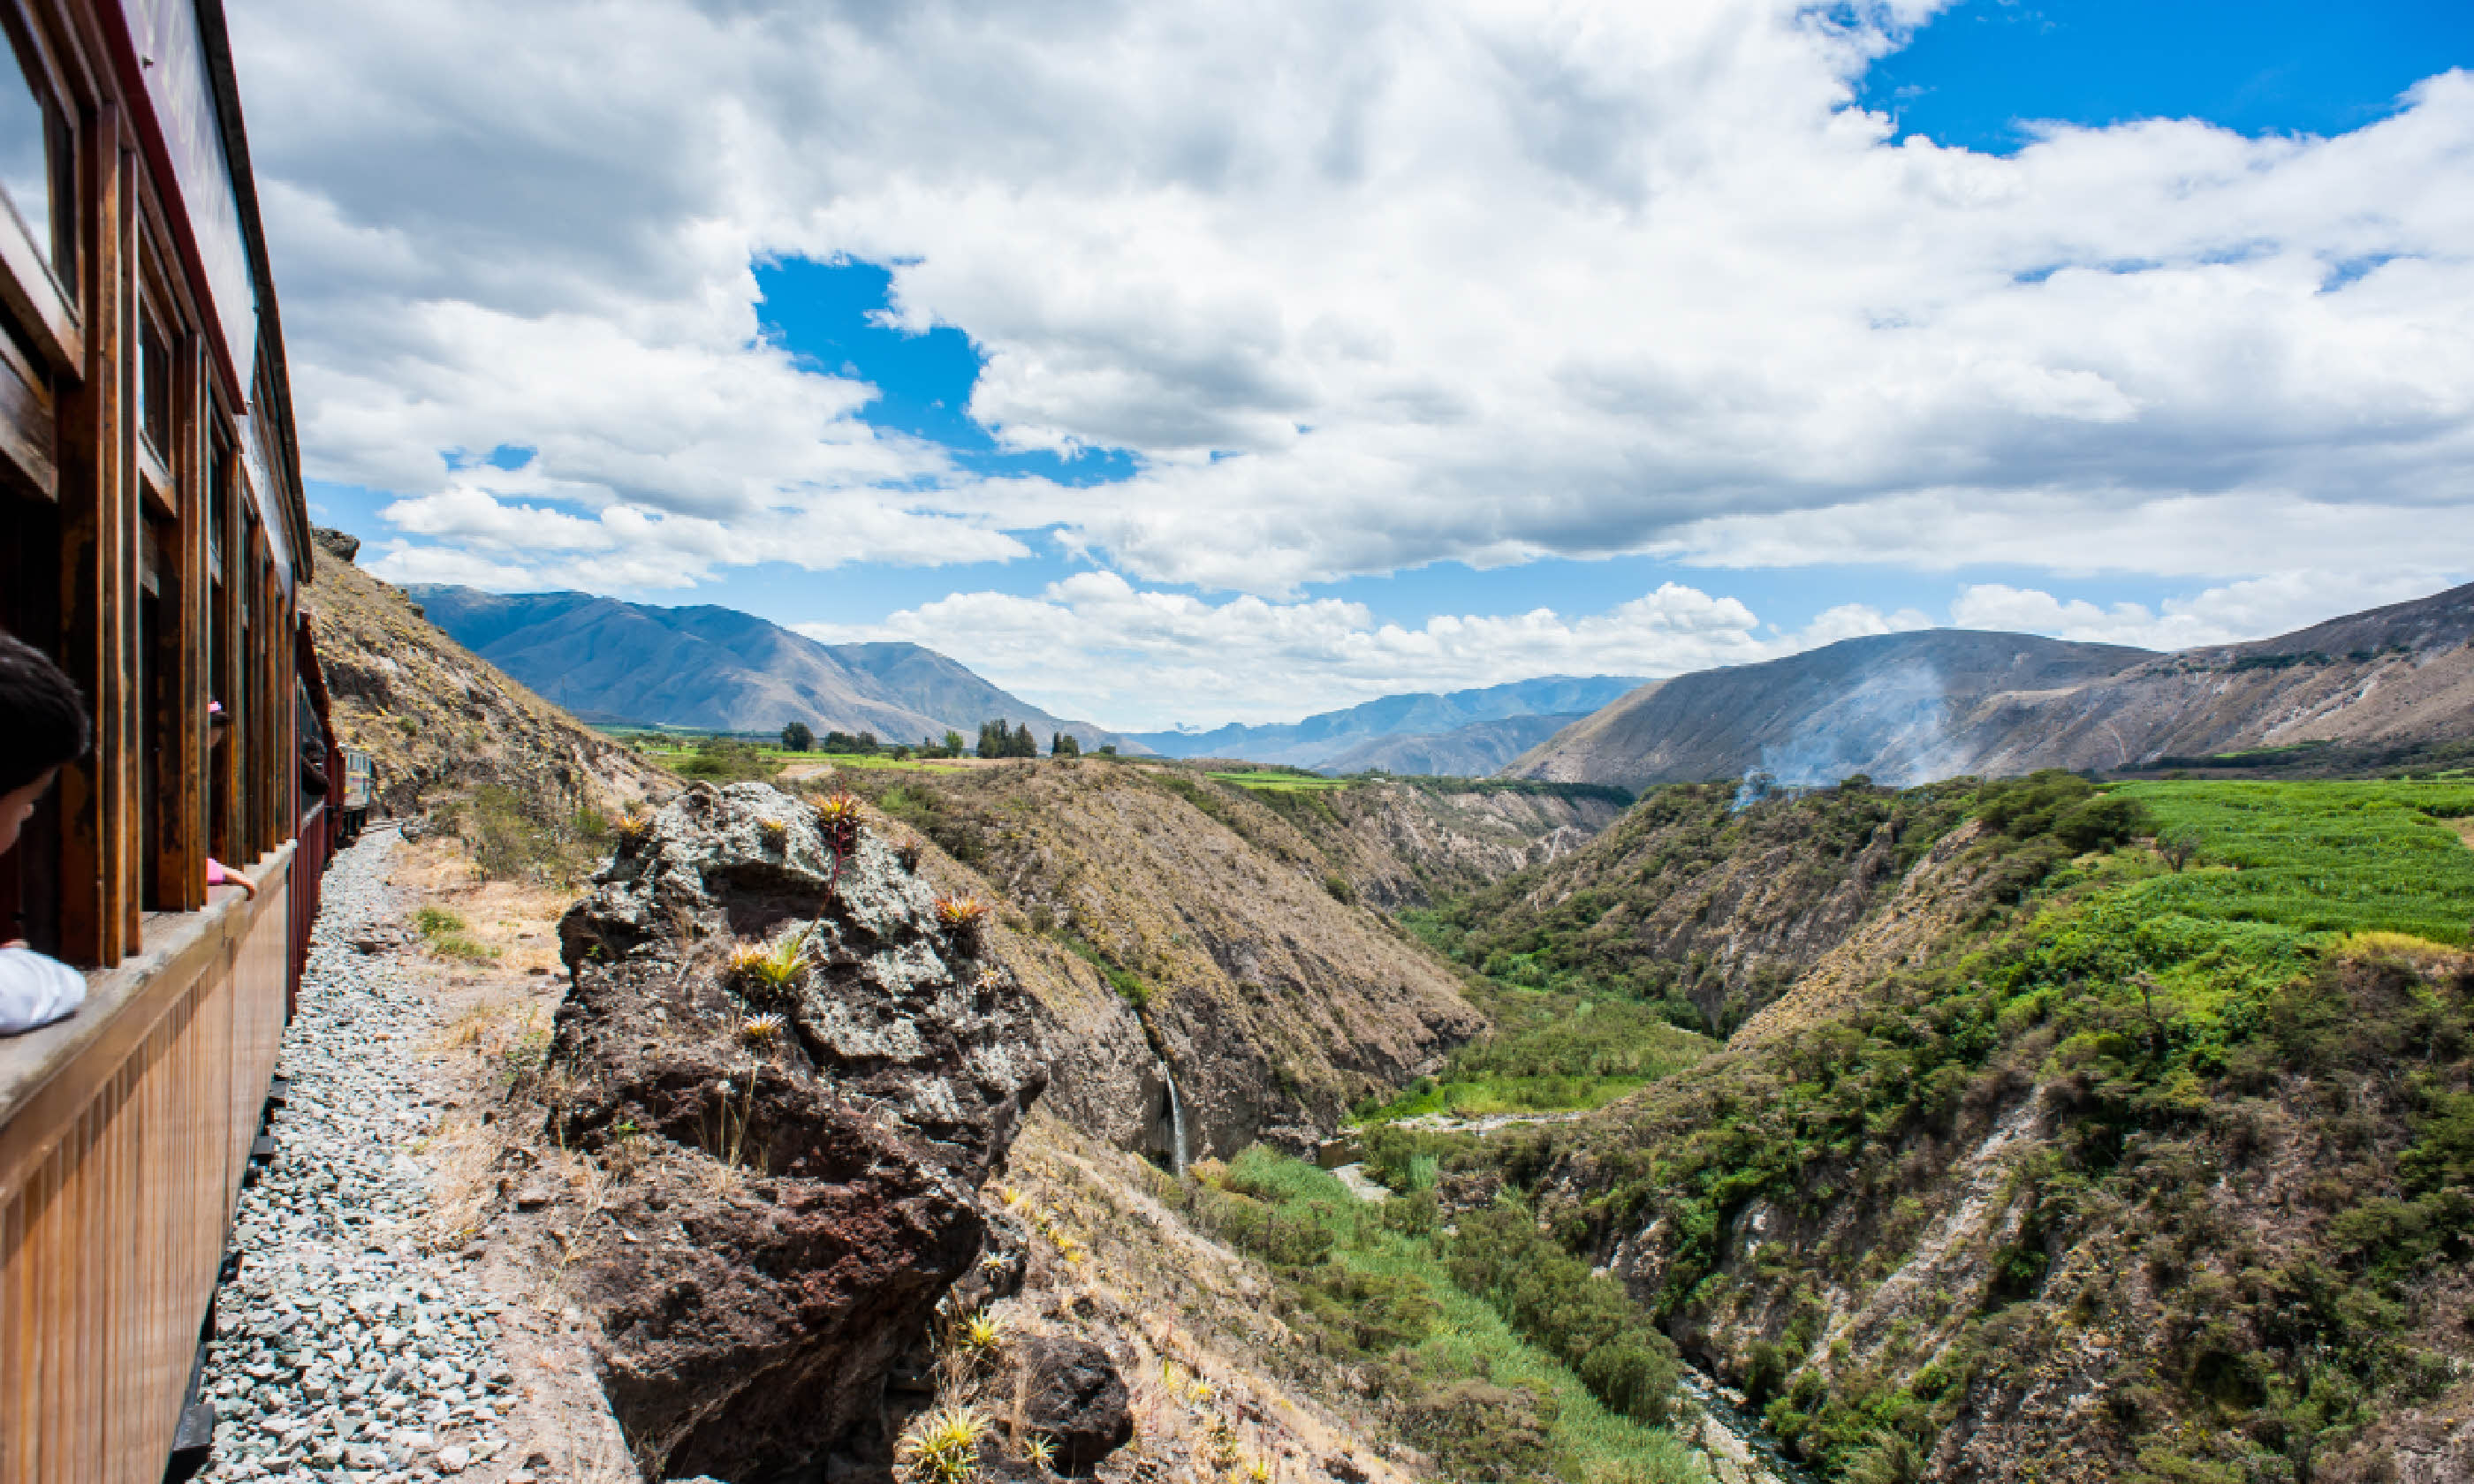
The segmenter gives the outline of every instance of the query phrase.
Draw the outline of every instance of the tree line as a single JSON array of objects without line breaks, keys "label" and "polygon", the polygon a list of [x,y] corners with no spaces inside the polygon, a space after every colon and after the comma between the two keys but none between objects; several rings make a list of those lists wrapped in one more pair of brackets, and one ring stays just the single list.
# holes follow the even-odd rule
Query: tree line
[{"label": "tree line", "polygon": [[[820,740],[806,723],[792,720],[781,730],[781,747],[786,751],[799,753],[820,751],[831,754],[866,754],[887,752],[902,757],[958,757],[965,755],[965,740],[958,731],[948,730],[941,738],[926,737],[915,749],[906,744],[885,745],[869,730],[851,733],[829,730]],[[1028,723],[1010,724],[1000,718],[982,722],[972,754],[982,758],[1033,757],[1040,754],[1039,743]],[[1053,730],[1048,751],[1054,756],[1079,756],[1083,751],[1075,735]],[[1098,750],[1102,755],[1115,755],[1115,746],[1104,746]]]}]

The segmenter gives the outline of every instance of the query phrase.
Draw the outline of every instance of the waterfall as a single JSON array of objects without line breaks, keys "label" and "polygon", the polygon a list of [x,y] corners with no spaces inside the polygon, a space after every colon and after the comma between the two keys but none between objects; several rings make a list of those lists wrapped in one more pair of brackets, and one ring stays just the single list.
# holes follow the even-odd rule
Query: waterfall
[{"label": "waterfall", "polygon": [[1180,1098],[1171,1065],[1164,1059],[1160,1064],[1161,1074],[1166,1085],[1172,1141],[1171,1165],[1173,1175],[1183,1176],[1187,1166],[1187,1135]]}]

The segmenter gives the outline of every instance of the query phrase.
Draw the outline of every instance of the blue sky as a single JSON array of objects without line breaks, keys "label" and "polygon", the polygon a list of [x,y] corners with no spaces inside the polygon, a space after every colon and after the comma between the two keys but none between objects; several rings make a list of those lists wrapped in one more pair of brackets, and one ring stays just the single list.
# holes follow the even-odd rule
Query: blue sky
[{"label": "blue sky", "polygon": [[[828,232],[850,245],[835,252],[783,248],[779,227],[748,228],[749,238],[773,244],[739,259],[755,287],[753,353],[776,347],[815,389],[819,418],[845,416],[892,438],[884,449],[910,448],[915,475],[873,475],[879,494],[898,506],[905,489],[971,484],[981,515],[950,517],[931,509],[886,519],[903,528],[892,538],[862,537],[869,516],[852,515],[856,560],[837,564],[815,553],[818,529],[829,544],[837,515],[805,529],[800,562],[726,557],[696,562],[526,567],[517,532],[577,528],[606,548],[618,539],[591,527],[613,501],[647,512],[653,520],[719,519],[699,537],[717,550],[767,539],[762,521],[731,527],[709,494],[692,490],[695,451],[648,448],[660,436],[607,411],[599,427],[532,427],[507,389],[471,394],[478,413],[437,419],[472,442],[432,450],[463,484],[451,500],[396,473],[418,464],[417,449],[377,453],[363,445],[322,457],[320,419],[309,417],[312,467],[331,476],[312,481],[312,502],[321,516],[372,539],[374,552],[408,539],[412,554],[387,558],[400,577],[562,571],[572,579],[647,602],[725,604],[831,635],[876,631],[899,614],[920,634],[962,622],[957,594],[1035,599],[1049,587],[1096,573],[1120,574],[1133,597],[1102,595],[1137,617],[1143,592],[1212,607],[1249,590],[1276,605],[1329,600],[1361,606],[1373,622],[1417,630],[1443,615],[1510,615],[1546,607],[1569,617],[1604,613],[1671,585],[1749,608],[1764,635],[1837,634],[1830,615],[1859,609],[1874,619],[1996,622],[2160,643],[2181,634],[2222,636],[2268,624],[2280,629],[2402,592],[2397,584],[2429,587],[2474,574],[2438,564],[2425,548],[2412,577],[2383,575],[2371,537],[2341,572],[2333,554],[2324,574],[2269,551],[2253,561],[2191,551],[2167,560],[2121,560],[2100,541],[2039,543],[2031,511],[2069,508],[2060,524],[2122,516],[2122,544],[2184,541],[2195,528],[2186,495],[2216,488],[2148,465],[2181,454],[2167,443],[2150,443],[2118,470],[2102,440],[2056,455],[2032,439],[1976,456],[1977,467],[2011,459],[2045,470],[1904,486],[1896,473],[1828,495],[1798,491],[1796,482],[1822,489],[1840,476],[1825,459],[1820,479],[1795,472],[1777,485],[1679,501],[1663,544],[1680,555],[1584,559],[1552,553],[1647,542],[1622,532],[1624,496],[1564,494],[1551,457],[1520,453],[1530,427],[1506,420],[1504,467],[1549,472],[1491,472],[1503,492],[1488,497],[1468,474],[1488,457],[1483,441],[1369,505],[1331,495],[1337,550],[1272,553],[1285,530],[1312,517],[1322,493],[1311,478],[1273,462],[1333,436],[1298,414],[1254,417],[1255,405],[1309,405],[1316,399],[1290,371],[1261,370],[1244,360],[1247,325],[1210,299],[1228,279],[1199,261],[1186,281],[1151,290],[1158,312],[1110,320],[1106,295],[1158,261],[1160,249],[1139,248],[1114,267],[1051,256],[1025,241],[1015,261],[983,230],[974,239],[958,222],[894,225],[913,200],[891,188],[879,192],[881,217],[852,217]],[[2345,134],[2397,115],[2401,94],[2429,77],[2474,63],[2474,6],[2397,3],[2333,7],[2283,3],[2038,4],[2024,0],[1966,0],[1936,14],[1858,79],[1856,103],[1894,117],[1897,133],[1988,156],[2015,157],[2035,139],[2038,120],[2098,129],[2148,118],[2197,119],[2255,138]],[[2192,456],[2207,481],[2305,499],[2348,498],[2347,447],[2288,467],[2224,477],[2292,423],[2267,414],[2252,445],[2239,428],[2222,433],[2228,444]],[[1543,168],[1587,182],[1627,148],[1620,129],[1595,143],[1598,117],[1564,122],[1521,144]],[[1242,135],[1202,166],[1172,159],[1170,188],[1126,209],[1166,219],[1218,190],[1242,197],[1225,162],[1249,143]],[[1056,128],[1076,141],[1051,163],[991,166],[998,193],[1029,198],[1074,175],[1090,144],[1071,119]],[[2102,400],[2072,402],[2090,374],[2069,351],[2030,373],[2020,395],[2049,403],[2060,395],[2082,422],[2117,417]],[[317,180],[307,144],[284,138],[285,116],[270,124],[272,175],[295,165],[303,194],[321,194],[340,218],[354,215],[351,181]],[[1007,533],[1022,554],[1007,560],[923,562],[944,519]],[[1073,186],[1090,193],[1089,219],[1098,223],[1148,165],[1135,139],[1125,161]],[[2347,259],[2316,247],[2330,288],[2350,288],[2367,265],[2416,261],[2413,251],[2380,251]],[[915,197],[953,158],[931,125],[912,122],[923,158],[901,179]],[[1019,674],[994,677],[1065,704],[1109,705],[1112,693],[1095,688],[1072,699],[1056,696],[1057,676],[1022,660]],[[1571,387],[1571,371],[1621,344],[1613,336],[1601,347],[1577,338],[1561,344],[1561,364],[1539,384]],[[1389,687],[1363,671],[1334,689],[1300,684],[1298,709],[1370,688],[1425,688],[1413,678]],[[1208,724],[1208,684],[1175,701],[1146,697],[1138,722],[1158,723],[1162,705],[1194,707],[1176,718]],[[1450,491],[1455,535],[1424,541],[1425,502]],[[543,302],[518,312],[546,325],[587,294],[545,292]],[[1979,501],[2010,522],[1995,537],[1958,535]],[[295,340],[320,340],[320,301],[314,292],[286,316],[307,326]],[[1635,467],[1666,456],[1618,447],[1586,468]],[[1751,350],[1737,375],[1770,376],[1787,352]],[[1107,654],[1138,669],[1137,648],[1096,644],[1080,660],[1086,669]],[[1897,537],[1866,539],[1863,512],[1878,503]],[[1600,499],[1610,535],[1562,507]],[[314,348],[299,380],[314,405],[324,394]],[[1446,406],[1482,406],[1454,387],[1415,391]],[[831,402],[850,381],[873,390],[855,413]],[[1003,645],[959,657],[988,671],[1008,663]],[[2234,520],[2239,545],[2288,516]],[[954,214],[991,192],[982,182],[944,197]],[[1069,191],[1041,227],[1077,227]],[[685,303],[676,288],[630,288],[648,303]],[[1933,467],[1933,432],[1914,434],[1917,467]],[[2413,529],[2411,509],[2389,515],[2364,529]],[[462,291],[482,312],[508,313],[477,285]],[[826,192],[813,210],[850,214],[843,196]],[[1860,431],[1832,433],[1829,447],[1862,449]],[[2462,470],[2412,485],[2420,491],[2453,488]],[[885,250],[906,238],[947,246],[915,253]],[[1480,564],[1420,551],[1491,551]],[[1007,544],[991,534],[970,549],[994,557]],[[1265,679],[1256,676],[1251,703],[1231,709],[1260,713]],[[1235,482],[1201,483],[1225,458]],[[315,258],[322,247],[295,230],[300,256]],[[943,99],[896,101],[929,110],[957,105]],[[1853,531],[1834,552],[1819,529]],[[1750,532],[1721,531],[1738,507]],[[1813,459],[1781,459],[1779,468],[1809,470]],[[1259,583],[1248,563],[1255,549],[1265,552]],[[2207,149],[2184,136],[2160,150]],[[1191,338],[1167,345],[1160,324]],[[848,160],[837,167],[853,180],[865,173]],[[615,342],[625,350],[635,330],[618,328]],[[1001,607],[983,603],[972,612],[1001,617]],[[1815,392],[1782,407],[1817,406]],[[2308,562],[2320,555],[2307,539],[2298,545]],[[2042,285],[2044,266],[2017,280]],[[958,633],[949,649],[968,651],[967,634]],[[1366,341],[1379,356],[1385,330]],[[1657,434],[1659,414],[1637,425]],[[701,294],[710,302],[716,284],[709,275]],[[1625,119],[1619,99],[1604,116]],[[1830,516],[1813,525],[1798,510]],[[973,418],[975,391],[985,421]]]},{"label": "blue sky", "polygon": [[2474,63],[2474,6],[2438,0],[2398,0],[2342,5],[2296,0],[1968,0],[1938,14],[1906,47],[1874,64],[1863,82],[1861,104],[1895,114],[1903,129],[1986,153],[2012,154],[2028,136],[2024,122],[2048,119],[2099,126],[2155,117],[2195,117],[2248,133],[2343,133],[2389,113],[2406,88],[2436,72]]}]

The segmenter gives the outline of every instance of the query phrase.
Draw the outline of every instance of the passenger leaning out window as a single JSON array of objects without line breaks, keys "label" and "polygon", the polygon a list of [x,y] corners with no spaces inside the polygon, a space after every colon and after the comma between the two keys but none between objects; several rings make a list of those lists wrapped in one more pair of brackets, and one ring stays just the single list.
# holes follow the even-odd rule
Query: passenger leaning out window
[{"label": "passenger leaning out window", "polygon": [[[38,650],[0,634],[0,855],[14,848],[25,822],[64,765],[85,754],[90,740],[90,725],[84,700],[69,678]],[[76,970],[35,951],[20,940],[0,945],[0,1035],[16,1035],[72,1015],[84,1001],[85,981]]]}]

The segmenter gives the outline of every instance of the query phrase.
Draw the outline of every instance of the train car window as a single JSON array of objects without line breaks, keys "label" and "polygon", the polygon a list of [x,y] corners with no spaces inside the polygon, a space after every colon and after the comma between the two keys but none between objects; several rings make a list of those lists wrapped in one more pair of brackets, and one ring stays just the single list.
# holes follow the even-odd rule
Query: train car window
[{"label": "train car window", "polygon": [[167,458],[172,445],[172,424],[175,394],[169,339],[151,306],[141,311],[138,359],[140,427],[145,440],[158,459]]},{"label": "train car window", "polygon": [[[237,454],[230,444],[218,440],[215,472],[208,494],[207,628],[208,697],[225,705],[228,713],[237,698],[233,659],[236,643],[235,586],[227,559],[229,526],[232,518],[233,485],[237,477]],[[206,758],[208,799],[207,853],[220,860],[238,862],[235,834],[236,745],[226,725],[222,742],[212,745]]]},{"label": "train car window", "polygon": [[170,653],[173,630],[167,611],[166,553],[158,522],[142,521],[139,536],[138,652],[139,674],[133,678],[141,710],[139,736],[145,740],[139,762],[141,785],[134,802],[138,813],[136,835],[142,850],[141,905],[150,911],[163,908],[153,865],[164,852],[168,796],[164,761],[172,723],[167,713],[175,700],[170,682],[175,671]]},{"label": "train car window", "polygon": [[[32,496],[0,485],[0,630],[47,653],[57,653],[59,636],[60,523],[58,507],[48,499]],[[0,940],[24,939],[39,951],[54,953],[59,947],[57,873],[43,865],[57,859],[60,825],[58,790],[46,793],[22,829],[18,849],[0,854]]]},{"label": "train car window", "polygon": [[45,265],[58,269],[60,232],[55,211],[67,205],[71,192],[60,188],[66,180],[61,158],[65,141],[48,85],[37,83],[44,70],[25,55],[26,47],[12,37],[16,67],[0,67],[0,185]]}]

